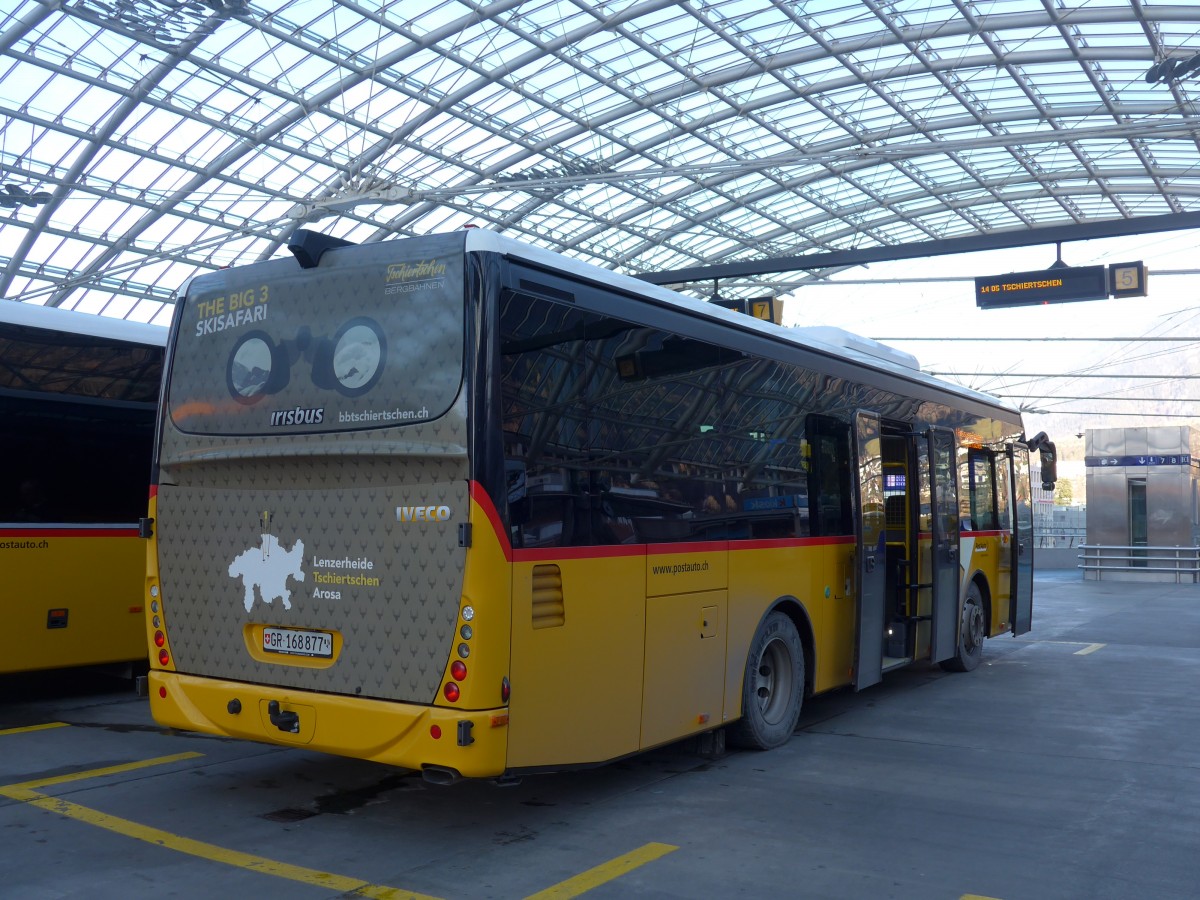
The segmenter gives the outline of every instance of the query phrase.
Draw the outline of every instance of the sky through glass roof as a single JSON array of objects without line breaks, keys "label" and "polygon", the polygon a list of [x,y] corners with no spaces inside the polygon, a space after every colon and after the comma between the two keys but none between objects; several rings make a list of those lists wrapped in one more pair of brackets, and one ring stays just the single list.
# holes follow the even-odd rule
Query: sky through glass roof
[{"label": "sky through glass roof", "polygon": [[[351,0],[8,0],[0,3],[0,256],[4,298],[166,323],[176,291],[196,272],[281,255],[289,234],[302,224],[357,243],[478,225],[611,268],[634,273],[1200,211],[1200,5],[1142,0],[531,0],[364,3]],[[721,284],[722,295],[782,293],[839,271],[806,270],[759,275]],[[706,296],[712,285],[696,282],[684,288]]]}]

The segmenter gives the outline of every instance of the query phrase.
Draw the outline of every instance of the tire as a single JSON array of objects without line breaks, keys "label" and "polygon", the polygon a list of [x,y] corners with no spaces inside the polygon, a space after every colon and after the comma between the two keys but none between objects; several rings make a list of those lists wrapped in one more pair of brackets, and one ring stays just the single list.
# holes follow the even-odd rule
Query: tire
[{"label": "tire", "polygon": [[787,742],[798,724],[805,688],[805,664],[803,647],[796,626],[789,617],[780,611],[773,611],[763,619],[750,645],[743,679],[742,702],[742,717],[729,728],[728,741],[736,746],[762,750],[773,749]]},{"label": "tire", "polygon": [[979,589],[975,583],[971,583],[964,598],[959,630],[957,650],[955,657],[939,663],[944,670],[959,672],[969,672],[977,668],[981,662],[983,643],[986,636],[986,628],[983,599]]}]

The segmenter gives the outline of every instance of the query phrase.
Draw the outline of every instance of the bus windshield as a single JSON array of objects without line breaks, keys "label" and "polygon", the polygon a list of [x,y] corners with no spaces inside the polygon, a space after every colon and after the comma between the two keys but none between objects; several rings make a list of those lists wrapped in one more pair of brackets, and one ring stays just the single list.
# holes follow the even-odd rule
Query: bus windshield
[{"label": "bus windshield", "polygon": [[386,427],[432,420],[444,414],[458,394],[463,368],[464,317],[462,236],[447,235],[371,245],[366,252],[339,260],[335,254],[317,270],[299,270],[292,260],[280,260],[247,270],[222,270],[194,281],[178,321],[167,407],[172,421],[180,430],[196,434],[241,435],[345,431]]},{"label": "bus windshield", "polygon": [[[161,338],[158,346],[40,327],[23,326],[0,322],[0,408],[7,424],[0,445],[9,464],[0,478],[0,522],[131,523],[143,515],[150,470],[154,415],[161,375]],[[60,329],[64,318],[74,327],[81,316],[60,316],[47,312],[44,317]]]}]

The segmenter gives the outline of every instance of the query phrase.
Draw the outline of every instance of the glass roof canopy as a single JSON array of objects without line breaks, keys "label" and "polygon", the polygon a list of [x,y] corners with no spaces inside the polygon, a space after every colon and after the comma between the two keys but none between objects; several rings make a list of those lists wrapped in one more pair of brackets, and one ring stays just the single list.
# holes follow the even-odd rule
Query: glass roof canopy
[{"label": "glass roof canopy", "polygon": [[[5,298],[165,323],[177,289],[199,271],[277,256],[299,224],[357,242],[478,225],[631,274],[1200,210],[1200,4],[1151,0],[480,0],[367,2],[352,0],[10,0],[0,7],[0,292]],[[785,277],[763,274],[720,289],[724,295],[760,295]],[[1155,79],[1147,70],[1166,59],[1176,67]]]}]

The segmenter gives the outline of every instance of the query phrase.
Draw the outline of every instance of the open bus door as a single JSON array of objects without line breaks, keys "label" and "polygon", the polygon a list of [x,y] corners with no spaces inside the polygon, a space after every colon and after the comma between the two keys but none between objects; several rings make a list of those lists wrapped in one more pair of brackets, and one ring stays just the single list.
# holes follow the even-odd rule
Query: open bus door
[{"label": "open bus door", "polygon": [[879,415],[860,411],[855,415],[856,467],[858,478],[857,528],[856,629],[854,688],[859,690],[882,681],[883,653],[883,639],[886,623],[886,576],[883,543],[885,524],[881,429]]},{"label": "open bus door", "polygon": [[1012,485],[1015,517],[1015,534],[1011,545],[1013,554],[1012,569],[1016,573],[1011,620],[1013,635],[1025,634],[1031,629],[1033,581],[1033,517],[1030,478],[1029,449],[1022,445],[1013,445],[1009,451],[1010,481]]},{"label": "open bus door", "polygon": [[940,662],[955,656],[958,644],[958,606],[960,581],[958,499],[956,469],[956,435],[952,430],[933,427],[927,433],[929,467],[928,471],[930,496],[931,542],[930,562],[931,618],[931,662]]}]

